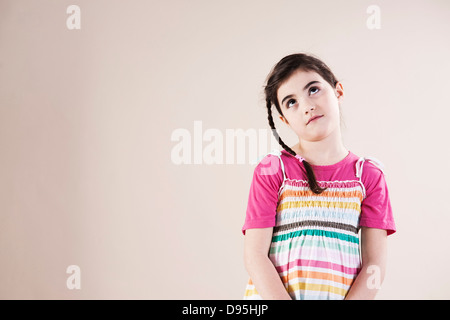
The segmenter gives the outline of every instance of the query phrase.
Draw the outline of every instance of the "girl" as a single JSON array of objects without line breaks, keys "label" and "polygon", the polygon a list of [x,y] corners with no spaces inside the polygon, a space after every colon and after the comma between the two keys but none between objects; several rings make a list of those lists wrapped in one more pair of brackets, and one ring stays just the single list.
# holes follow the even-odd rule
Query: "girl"
[{"label": "girl", "polygon": [[[245,299],[374,299],[385,274],[387,236],[396,231],[382,164],[374,158],[360,157],[347,150],[342,141],[340,126],[340,107],[344,94],[343,86],[324,63],[312,55],[300,53],[286,56],[277,63],[268,77],[265,93],[269,124],[276,139],[285,150],[268,153],[255,168],[249,196],[245,222],[242,231],[245,235],[244,256],[245,267],[250,276],[245,293]],[[298,137],[298,144],[288,147],[277,134],[272,115],[272,105],[276,108],[282,121],[293,130]]]}]

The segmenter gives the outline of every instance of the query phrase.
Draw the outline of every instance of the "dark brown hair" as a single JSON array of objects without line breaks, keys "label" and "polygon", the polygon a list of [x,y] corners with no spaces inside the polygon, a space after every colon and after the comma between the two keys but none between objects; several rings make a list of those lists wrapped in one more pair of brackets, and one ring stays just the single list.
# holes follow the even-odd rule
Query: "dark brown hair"
[{"label": "dark brown hair", "polygon": [[[269,124],[276,139],[283,148],[292,155],[295,156],[296,154],[290,147],[285,144],[279,136],[276,130],[272,115],[272,106],[274,104],[279,114],[283,116],[283,114],[278,101],[277,94],[278,90],[282,83],[288,79],[296,70],[313,71],[317,73],[334,88],[338,82],[334,75],[326,64],[319,59],[309,54],[301,53],[295,53],[287,56],[281,59],[273,68],[267,78],[267,82],[264,90]],[[315,175],[311,166],[305,159],[302,163],[303,163],[306,170],[310,188],[314,193],[319,194],[326,190],[327,188],[321,188],[318,184]]]}]

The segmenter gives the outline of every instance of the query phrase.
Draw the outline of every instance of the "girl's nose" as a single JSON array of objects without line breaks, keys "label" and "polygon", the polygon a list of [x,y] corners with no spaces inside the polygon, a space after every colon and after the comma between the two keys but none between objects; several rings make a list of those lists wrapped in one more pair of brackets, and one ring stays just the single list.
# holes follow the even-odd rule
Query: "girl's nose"
[{"label": "girl's nose", "polygon": [[306,113],[310,112],[308,111],[313,111],[315,108],[315,106],[311,106],[308,108],[306,108]]}]

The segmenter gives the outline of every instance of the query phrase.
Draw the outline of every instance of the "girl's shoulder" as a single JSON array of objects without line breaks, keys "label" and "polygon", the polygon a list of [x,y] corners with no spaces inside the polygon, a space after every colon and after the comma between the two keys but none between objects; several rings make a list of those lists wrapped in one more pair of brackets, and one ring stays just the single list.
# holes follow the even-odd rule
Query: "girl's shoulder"
[{"label": "girl's shoulder", "polygon": [[277,180],[283,179],[284,171],[284,162],[281,156],[281,151],[277,149],[273,149],[272,151],[267,152],[259,157],[257,160],[255,169],[254,170],[255,175],[262,176],[269,178],[273,178]]},{"label": "girl's shoulder", "polygon": [[371,176],[373,175],[378,176],[385,173],[385,166],[383,162],[376,158],[372,156],[362,156],[357,158],[359,159],[356,161],[357,177],[362,176],[362,173],[364,173]]},{"label": "girl's shoulder", "polygon": [[385,166],[383,162],[376,158],[371,156],[365,156],[359,158],[356,164],[356,175],[361,181],[365,187],[367,194],[369,194],[376,189],[382,189],[387,188],[386,184],[385,171]]}]

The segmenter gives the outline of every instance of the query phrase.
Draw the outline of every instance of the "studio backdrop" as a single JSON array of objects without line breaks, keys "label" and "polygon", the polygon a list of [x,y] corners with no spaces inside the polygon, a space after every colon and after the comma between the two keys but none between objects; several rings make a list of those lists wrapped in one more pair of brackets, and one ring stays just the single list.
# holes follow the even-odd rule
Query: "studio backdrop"
[{"label": "studio backdrop", "polygon": [[[388,240],[388,265],[378,299],[450,299],[450,281],[448,277],[450,208],[447,192],[450,179],[449,125],[450,49],[450,2],[446,0],[419,1],[353,0],[346,1],[204,0],[186,1],[102,0],[0,0],[0,299],[242,299],[248,277],[243,261],[243,226],[253,171],[260,158],[274,148],[281,150],[270,131],[262,88],[273,65],[284,56],[302,51],[323,59],[343,85],[345,97],[341,106],[343,143],[357,155],[377,158],[383,163],[397,230]],[[296,135],[274,115],[278,131],[288,145],[296,144]]]}]

